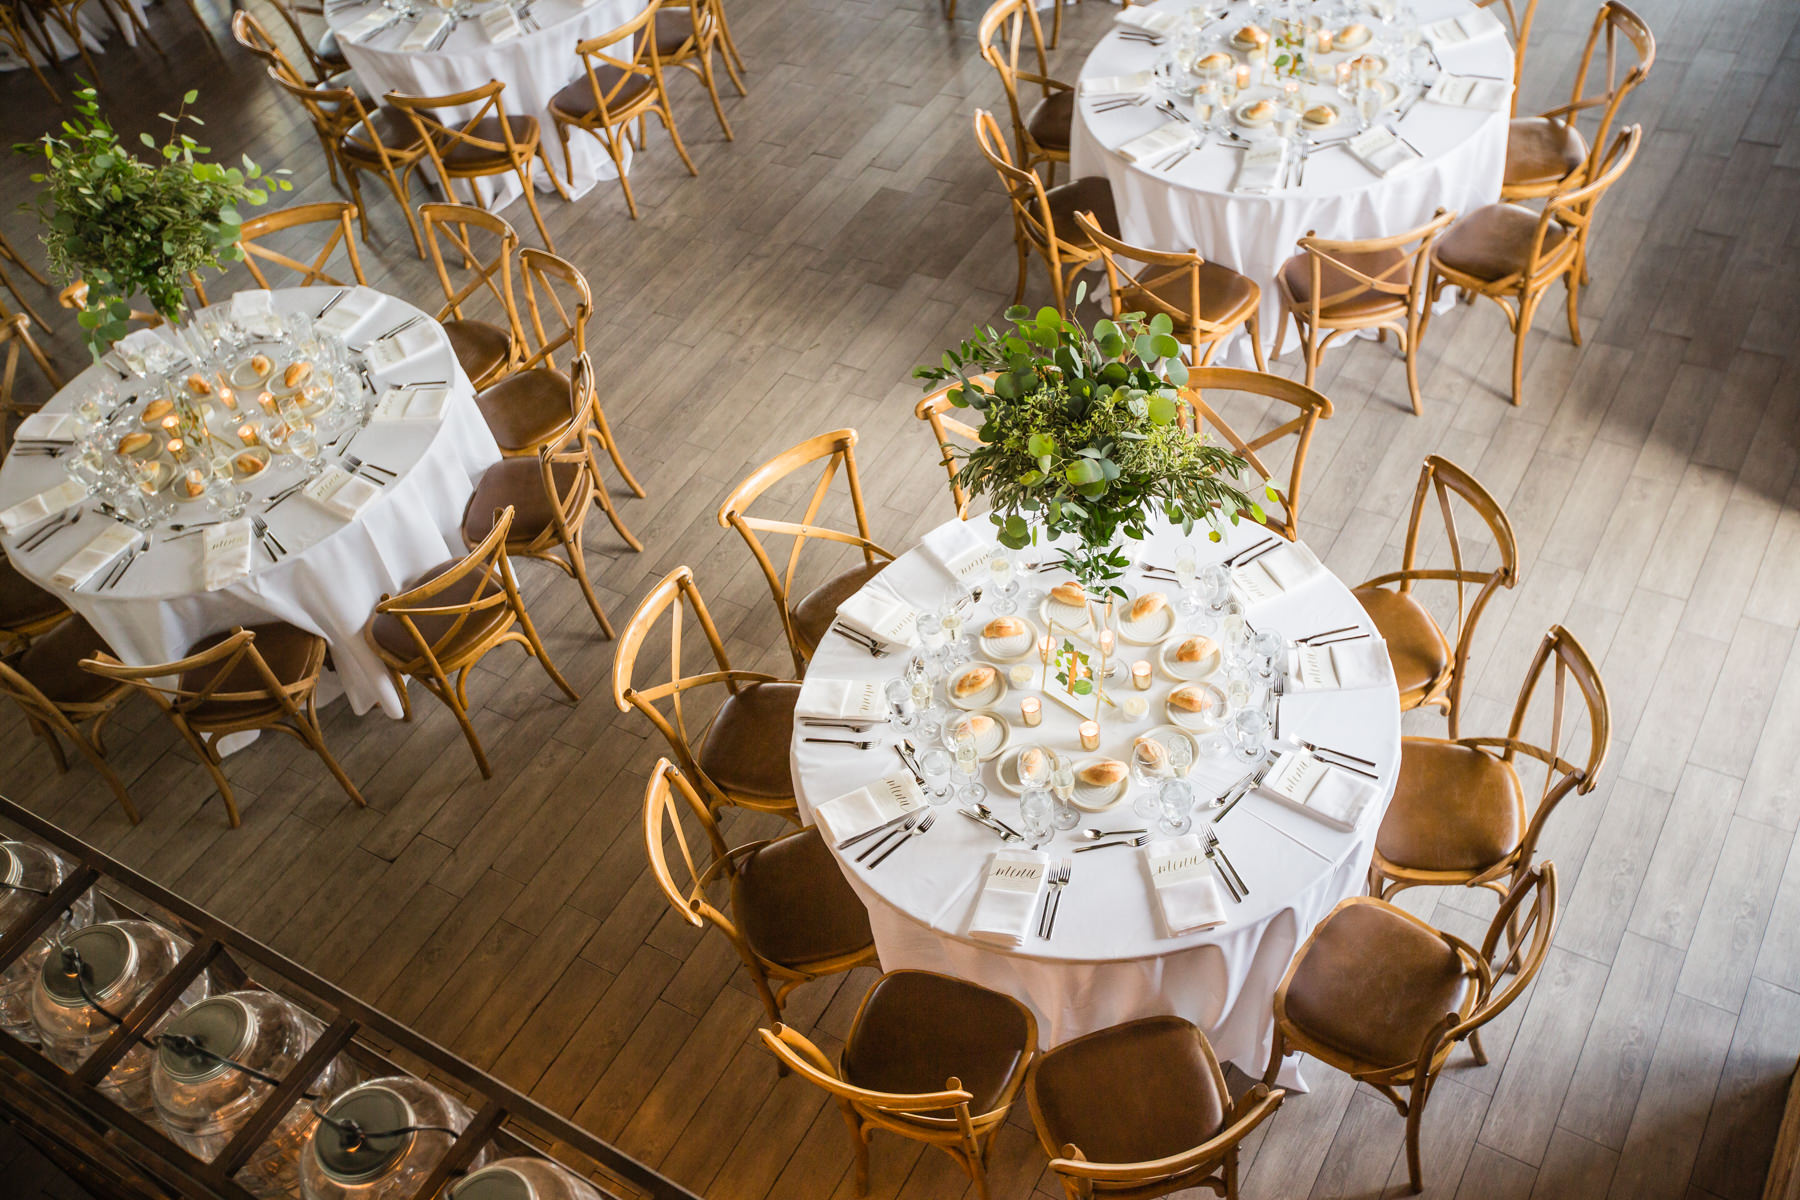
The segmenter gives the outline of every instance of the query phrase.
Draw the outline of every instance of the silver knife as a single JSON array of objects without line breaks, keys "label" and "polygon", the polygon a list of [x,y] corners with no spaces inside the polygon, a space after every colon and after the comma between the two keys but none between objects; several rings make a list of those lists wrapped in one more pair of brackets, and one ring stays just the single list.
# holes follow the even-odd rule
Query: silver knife
[{"label": "silver knife", "polygon": [[838,842],[835,848],[842,851],[874,835],[891,829],[915,814],[911,811],[897,816],[857,835],[853,835]]}]

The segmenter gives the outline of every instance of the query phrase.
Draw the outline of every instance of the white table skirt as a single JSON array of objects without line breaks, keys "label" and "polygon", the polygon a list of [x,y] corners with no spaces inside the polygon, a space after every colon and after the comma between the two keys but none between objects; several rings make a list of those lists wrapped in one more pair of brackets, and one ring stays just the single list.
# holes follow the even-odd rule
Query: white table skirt
[{"label": "white table skirt", "polygon": [[[377,706],[396,719],[402,714],[400,697],[362,632],[382,594],[400,591],[407,580],[464,551],[460,530],[462,512],[479,476],[501,455],[473,400],[473,389],[434,322],[432,349],[376,376],[381,385],[434,380],[451,380],[453,396],[441,423],[371,423],[345,449],[398,474],[353,522],[345,522],[298,495],[269,514],[267,524],[289,553],[275,563],[256,549],[251,574],[212,593],[200,589],[202,535],[171,540],[162,530],[121,581],[108,591],[58,588],[49,578],[66,559],[104,528],[105,518],[95,511],[27,553],[6,538],[6,553],[21,573],[52,592],[96,629],[120,659],[133,665],[173,661],[204,636],[242,625],[281,620],[325,637],[339,683],[358,714]],[[65,472],[59,459],[12,455],[0,468],[0,509],[60,482]],[[354,347],[420,312],[396,297],[387,296],[346,335]],[[320,310],[337,289],[315,288],[275,291],[276,311]],[[296,467],[276,464],[254,484],[251,511],[299,477]],[[105,368],[92,365],[46,404],[46,411],[69,409]],[[214,520],[211,507],[199,503],[188,521]]]},{"label": "white table skirt", "polygon": [[[1136,1017],[1173,1012],[1204,1028],[1220,1056],[1258,1075],[1266,1064],[1272,1030],[1271,997],[1297,945],[1339,900],[1361,892],[1376,830],[1396,776],[1401,735],[1397,692],[1389,675],[1373,690],[1287,694],[1282,703],[1282,730],[1380,763],[1379,797],[1355,832],[1339,832],[1256,792],[1245,798],[1219,826],[1221,841],[1251,890],[1221,928],[1165,937],[1138,850],[1116,849],[1078,855],[1051,940],[1030,939],[1014,951],[974,940],[967,933],[982,870],[999,842],[992,834],[956,813],[956,799],[941,808],[932,831],[901,850],[877,871],[851,860],[860,847],[838,857],[854,889],[868,908],[883,969],[920,968],[949,973],[1013,995],[1034,1009],[1046,1047]],[[901,769],[885,729],[861,735],[883,743],[866,752],[800,741],[810,729],[800,727],[789,755],[800,809],[808,818],[816,805]],[[1252,624],[1293,637],[1368,621],[1359,604],[1337,578],[1325,574],[1301,588],[1248,610]],[[809,676],[882,680],[903,670],[904,653],[877,659],[839,636],[828,636],[811,661]],[[950,577],[929,553],[914,549],[891,565],[881,576],[910,601],[936,605],[950,588]],[[1009,692],[996,708],[1013,725],[1013,737],[1065,747],[1078,756],[1074,714],[1046,698],[1042,726],[1028,732],[1018,720],[1018,693]],[[1114,717],[1103,724],[1101,754],[1128,759],[1132,738],[1158,723],[1168,683],[1151,690],[1151,714],[1135,725]],[[1110,812],[1083,816],[1081,825],[1115,829],[1141,826],[1128,797]],[[991,765],[983,771],[991,808],[1017,828],[1017,798],[999,786]],[[1194,777],[1218,791],[1243,771],[1240,764],[1200,762]],[[1178,535],[1165,530],[1145,546],[1141,559],[1170,565]],[[1245,526],[1200,555],[1219,557],[1262,537],[1260,529]],[[1059,832],[1045,850],[1054,857],[1071,854],[1074,834]],[[1049,588],[1063,576],[1047,574],[1027,578],[1025,587]],[[976,632],[992,615],[985,600],[969,623]],[[1148,652],[1121,645],[1128,660]],[[969,526],[990,537],[985,518]]]},{"label": "white table skirt", "polygon": [[[1400,233],[1428,222],[1439,207],[1462,213],[1498,200],[1504,169],[1509,115],[1419,101],[1397,126],[1424,160],[1388,177],[1378,176],[1343,148],[1316,150],[1310,155],[1302,186],[1266,195],[1236,194],[1231,189],[1243,153],[1212,138],[1168,171],[1129,162],[1117,152],[1120,145],[1168,121],[1150,105],[1096,113],[1091,99],[1079,98],[1072,124],[1071,177],[1104,176],[1111,182],[1122,237],[1128,241],[1164,250],[1194,250],[1249,277],[1263,290],[1260,317],[1265,351],[1274,348],[1281,315],[1275,272],[1309,232],[1331,239],[1369,238]],[[1116,29],[1101,40],[1084,64],[1079,78],[1104,78],[1148,69],[1175,44],[1172,36],[1160,49],[1119,37]],[[1446,70],[1512,80],[1512,45],[1503,34],[1437,52]],[[1422,24],[1475,11],[1466,0],[1415,0]],[[1247,337],[1233,337],[1216,361],[1253,366]],[[1233,31],[1248,19],[1241,2],[1211,28]],[[1189,0],[1162,0],[1154,9],[1186,10]]]},{"label": "white table skirt", "polygon": [[[582,196],[600,181],[618,178],[610,157],[589,133],[570,132],[571,179],[547,106],[558,90],[584,73],[574,45],[623,25],[642,10],[640,0],[593,0],[584,7],[573,0],[539,0],[531,12],[540,27],[500,45],[492,44],[476,19],[464,19],[435,52],[406,52],[398,48],[415,23],[404,19],[364,43],[339,40],[344,54],[364,88],[378,100],[391,90],[413,95],[448,95],[500,79],[506,86],[501,98],[509,115],[534,116],[539,122],[541,139],[557,174],[574,197]],[[474,184],[482,205],[499,212],[523,194],[516,176],[510,173],[459,183],[459,188]],[[334,31],[374,10],[366,4],[341,6],[326,17]],[[554,190],[539,163],[533,176],[540,191]],[[428,162],[419,172],[434,188],[439,184]],[[473,116],[473,110],[449,109],[445,118]],[[453,198],[467,203],[466,194]]]}]

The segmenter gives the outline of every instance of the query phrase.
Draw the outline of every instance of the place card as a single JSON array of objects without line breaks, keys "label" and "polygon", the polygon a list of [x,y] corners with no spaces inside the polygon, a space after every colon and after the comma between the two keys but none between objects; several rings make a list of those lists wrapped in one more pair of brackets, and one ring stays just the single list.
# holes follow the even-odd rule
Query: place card
[{"label": "place card", "polygon": [[1235,193],[1264,194],[1278,189],[1285,170],[1287,151],[1286,143],[1278,139],[1254,143],[1244,151],[1233,186]]},{"label": "place card", "polygon": [[377,340],[367,347],[365,354],[370,367],[378,371],[386,371],[429,351],[435,343],[432,326],[423,322]]},{"label": "place card", "polygon": [[795,706],[796,718],[886,720],[889,711],[883,690],[872,682],[817,678],[809,675],[805,680]]},{"label": "place card", "polygon": [[1048,873],[1048,856],[1038,851],[1002,848],[995,851],[984,874],[970,922],[969,935],[977,940],[1015,946],[1024,944]]},{"label": "place card", "polygon": [[1382,126],[1375,126],[1349,139],[1344,144],[1354,156],[1372,171],[1384,177],[1407,168],[1420,161],[1420,155],[1404,142],[1392,131]]},{"label": "place card", "polygon": [[959,521],[931,530],[920,541],[931,558],[958,582],[968,583],[984,574],[994,548],[964,521]]},{"label": "place card", "polygon": [[1373,782],[1334,768],[1311,752],[1290,751],[1279,758],[1265,778],[1262,789],[1269,794],[1339,830],[1354,830],[1378,794]]},{"label": "place card", "polygon": [[401,52],[414,53],[422,52],[432,48],[434,40],[450,25],[451,17],[444,13],[427,13],[416,22],[412,29],[401,42],[398,48]]},{"label": "place card", "polygon": [[1383,640],[1373,636],[1323,646],[1299,645],[1294,647],[1290,663],[1290,676],[1297,690],[1308,691],[1335,690],[1354,690],[1379,686],[1388,680],[1391,668]]},{"label": "place card", "polygon": [[1231,569],[1232,582],[1248,603],[1261,603],[1297,589],[1326,573],[1322,564],[1311,550],[1302,543],[1288,543],[1256,556],[1253,560]]},{"label": "place card", "polygon": [[363,508],[379,494],[379,488],[370,481],[352,475],[340,467],[332,466],[327,468],[320,476],[305,486],[303,494],[326,510],[347,520],[354,520]]},{"label": "place card", "polygon": [[371,411],[371,420],[387,422],[437,421],[442,420],[451,394],[448,388],[437,386],[419,388],[395,387],[386,389]]},{"label": "place card", "polygon": [[513,9],[501,3],[481,14],[479,23],[491,42],[498,45],[520,37],[523,30]]},{"label": "place card", "polygon": [[370,288],[359,285],[352,288],[313,324],[316,332],[343,338],[382,303],[382,294]]},{"label": "place card", "polygon": [[1224,924],[1226,911],[1210,861],[1206,858],[1204,840],[1198,833],[1191,833],[1167,841],[1150,843],[1140,852],[1151,881],[1152,888],[1166,936],[1175,936]]},{"label": "place card", "polygon": [[1496,35],[1505,36],[1506,27],[1492,12],[1485,9],[1478,9],[1459,17],[1446,19],[1424,26],[1422,30],[1423,36],[1437,49],[1464,45]]},{"label": "place card", "polygon": [[252,566],[252,523],[248,517],[222,523],[205,531],[203,538],[202,566],[203,588],[208,591],[218,590],[249,574]]},{"label": "place card", "polygon": [[918,611],[878,578],[841,604],[836,617],[854,631],[883,643],[912,647],[916,641]]},{"label": "place card", "polygon": [[1433,84],[1423,97],[1428,101],[1439,104],[1493,112],[1505,111],[1509,108],[1513,87],[1504,81],[1445,75]]},{"label": "place card", "polygon": [[1198,128],[1187,121],[1170,121],[1149,132],[1122,143],[1117,152],[1128,161],[1139,164],[1153,163],[1178,151],[1189,149],[1196,145],[1202,135]]}]

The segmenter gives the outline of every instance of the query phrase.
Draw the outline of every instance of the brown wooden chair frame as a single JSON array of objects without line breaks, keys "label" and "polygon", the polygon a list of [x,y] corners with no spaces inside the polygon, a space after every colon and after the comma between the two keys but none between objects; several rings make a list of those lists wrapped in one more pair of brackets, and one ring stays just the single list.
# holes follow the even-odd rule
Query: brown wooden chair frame
[{"label": "brown wooden chair frame", "polygon": [[[587,355],[583,353],[577,356],[571,371],[571,405],[577,416],[582,447],[587,459],[592,486],[591,501],[599,504],[615,531],[633,552],[642,552],[642,543],[626,526],[612,498],[601,469],[596,447],[604,449],[627,485],[637,497],[643,498],[643,490],[624,463],[618,444],[612,433],[599,397],[595,372]],[[610,625],[602,617],[602,624],[607,626],[608,637],[612,636]]]},{"label": "brown wooden chair frame", "polygon": [[[436,315],[437,321],[469,319],[463,311],[483,289],[498,303],[505,318],[508,349],[505,360],[471,383],[480,392],[513,372],[523,358],[523,333],[513,285],[513,264],[521,242],[513,226],[498,214],[476,206],[457,203],[428,202],[418,208],[432,262],[446,300]],[[445,260],[442,243],[447,240],[461,258],[461,268],[470,276],[460,289],[453,284]],[[478,250],[471,226],[499,240],[498,251],[485,261]]]},{"label": "brown wooden chair frame", "polygon": [[668,55],[658,51],[661,66],[679,68],[694,74],[707,90],[717,118],[728,142],[736,139],[723,110],[712,63],[713,52],[717,48],[724,66],[740,96],[747,96],[747,91],[732,60],[732,53],[725,45],[725,21],[721,0],[663,0],[659,8],[659,14],[685,8],[690,10],[690,35]]},{"label": "brown wooden chair frame", "polygon": [[350,70],[348,62],[326,58],[307,35],[299,19],[299,13],[323,16],[323,9],[305,5],[293,5],[290,0],[267,0],[287,26],[297,42],[313,73],[313,83],[325,84]]},{"label": "brown wooden chair frame", "polygon": [[10,262],[26,273],[30,278],[41,286],[49,287],[48,279],[21,256],[6,238],[4,233],[0,233],[0,286],[4,286],[13,296],[20,307],[36,324],[47,329],[49,325],[21,291],[6,268],[6,263]]},{"label": "brown wooden chair frame", "polygon": [[[73,615],[67,607],[63,607],[51,616],[8,623],[4,613],[0,611],[0,657],[9,656],[28,647],[31,641],[54,628]],[[0,565],[7,564],[7,556],[0,550]]]},{"label": "brown wooden chair frame", "polygon": [[[1073,91],[1073,85],[1050,77],[1042,28],[1032,0],[996,0],[983,14],[978,26],[978,44],[981,54],[998,73],[1007,99],[1014,131],[1017,162],[1024,170],[1033,170],[1039,162],[1046,164],[1050,182],[1054,182],[1055,164],[1069,162],[1068,150],[1043,146],[1032,136],[1028,126],[1028,115],[1019,96],[1020,84],[1037,87],[1045,101],[1057,92]],[[1037,70],[1020,70],[1020,55],[1025,46],[1027,28]],[[1061,6],[1058,2],[1051,45],[1060,31]]]},{"label": "brown wooden chair frame", "polygon": [[[26,62],[39,82],[51,96],[54,103],[60,104],[60,95],[45,75],[38,61],[41,51],[36,41],[32,38],[13,3],[0,4],[0,43],[11,47],[15,55]],[[0,249],[0,257],[7,257],[7,251]],[[0,234],[0,245],[4,245],[4,237]]]},{"label": "brown wooden chair frame", "polygon": [[22,405],[14,397],[21,347],[27,352],[51,386],[53,392],[64,387],[64,381],[30,333],[31,319],[23,313],[8,313],[0,304],[0,344],[5,350],[4,364],[0,366],[0,458],[8,452],[12,418],[28,416],[42,407],[42,403]]},{"label": "brown wooden chair frame", "polygon": [[1516,114],[1517,100],[1522,79],[1529,38],[1539,0],[1474,0],[1477,8],[1487,8],[1499,5],[1505,12],[1508,29],[1514,45],[1513,89],[1510,104],[1509,114]]},{"label": "brown wooden chair frame", "polygon": [[[0,658],[0,695],[12,700],[22,710],[29,728],[49,747],[60,775],[69,772],[69,762],[58,735],[68,739],[106,779],[131,824],[137,825],[141,819],[123,783],[106,758],[102,728],[107,719],[133,690],[130,684],[119,682],[97,701],[59,703],[51,699],[4,660]],[[65,613],[48,623],[57,625],[69,615]]]},{"label": "brown wooden chair frame", "polygon": [[[928,423],[940,453],[939,463],[947,472],[949,486],[958,520],[968,520],[968,507],[973,499],[960,481],[956,455],[959,449],[958,440],[972,446],[985,445],[978,429],[952,414],[965,410],[959,409],[949,400],[949,391],[962,386],[960,381],[934,389],[918,401],[914,409],[915,418]],[[989,381],[993,375],[970,376],[972,381]]]},{"label": "brown wooden chair frame", "polygon": [[1030,250],[1035,249],[1046,263],[1058,312],[1066,316],[1068,287],[1075,273],[1101,256],[1098,248],[1080,246],[1058,237],[1043,181],[1035,171],[1022,169],[1014,164],[993,114],[978,108],[974,116],[974,128],[979,149],[1001,179],[1012,213],[1019,272],[1014,304],[1023,301],[1026,286]]},{"label": "brown wooden chair frame", "polygon": [[[272,287],[258,260],[299,273],[301,279],[286,286],[300,287],[318,285],[347,286],[349,282],[331,275],[325,268],[340,242],[344,245],[355,283],[363,285],[367,283],[357,250],[354,221],[359,212],[358,205],[344,201],[324,201],[297,205],[256,216],[242,223],[237,244],[243,253],[244,265],[261,288]],[[302,226],[335,224],[335,228],[310,264],[260,244],[262,238]]]},{"label": "brown wooden chair frame", "polygon": [[[813,437],[784,451],[752,471],[727,496],[716,513],[720,527],[736,529],[750,549],[767,582],[780,615],[797,674],[801,674],[817,646],[807,644],[797,628],[791,598],[802,552],[810,540],[850,545],[861,550],[865,566],[873,566],[878,556],[891,562],[896,556],[871,539],[854,449],[859,434],[852,428],[843,428]],[[824,465],[798,522],[753,516],[747,511],[768,489],[803,468],[822,461]],[[844,474],[855,518],[855,534],[815,523],[840,468]],[[793,538],[784,568],[778,568],[761,541],[760,533]]]},{"label": "brown wooden chair frame", "polygon": [[[1213,430],[1275,492],[1283,511],[1279,521],[1269,512],[1265,525],[1290,540],[1297,540],[1301,483],[1311,441],[1319,421],[1333,415],[1332,403],[1320,392],[1287,378],[1243,369],[1210,366],[1191,368],[1187,384],[1179,390],[1184,422],[1196,434]],[[1204,398],[1205,390],[1220,389],[1257,395],[1295,408],[1295,415],[1261,434],[1247,438],[1239,434]],[[1285,488],[1279,486],[1258,452],[1291,435],[1297,441]]]}]

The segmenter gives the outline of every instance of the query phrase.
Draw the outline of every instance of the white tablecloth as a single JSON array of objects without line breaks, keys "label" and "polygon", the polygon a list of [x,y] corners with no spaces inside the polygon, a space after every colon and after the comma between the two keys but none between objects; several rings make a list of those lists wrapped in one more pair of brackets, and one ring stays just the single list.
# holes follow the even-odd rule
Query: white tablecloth
[{"label": "white tablecloth", "polygon": [[[399,49],[416,22],[404,19],[362,43],[340,40],[342,51],[367,92],[378,100],[391,90],[413,95],[448,95],[498,80],[506,84],[502,99],[509,115],[534,116],[555,171],[573,196],[583,195],[600,180],[617,178],[611,159],[589,133],[573,131],[569,139],[575,177],[570,179],[547,106],[558,90],[584,73],[574,46],[580,41],[618,28],[642,10],[641,0],[537,0],[530,12],[539,28],[495,46],[475,17],[465,18],[434,52],[410,52]],[[484,205],[498,212],[522,194],[516,176],[510,173],[473,181]],[[377,9],[368,3],[342,5],[328,12],[327,21],[334,32]],[[540,192],[554,189],[539,163],[533,176]],[[436,187],[436,177],[428,162],[420,174]],[[466,182],[458,182],[458,202],[467,202]],[[472,111],[446,110],[447,116],[472,116]]]},{"label": "white tablecloth", "polygon": [[[868,909],[883,969],[920,968],[948,973],[1014,995],[1034,1009],[1046,1047],[1139,1016],[1174,1013],[1203,1027],[1221,1057],[1260,1077],[1271,1045],[1273,992],[1300,942],[1340,899],[1362,892],[1376,829],[1394,784],[1400,749],[1399,699],[1390,675],[1376,689],[1287,695],[1280,704],[1283,737],[1301,736],[1380,764],[1379,796],[1355,832],[1340,832],[1257,792],[1247,797],[1217,826],[1222,844],[1251,890],[1223,926],[1178,937],[1163,936],[1139,850],[1118,848],[1073,855],[1077,832],[1059,832],[1045,849],[1051,856],[1071,856],[1074,866],[1051,940],[1029,937],[1017,951],[975,941],[967,933],[981,875],[999,839],[957,813],[957,799],[941,807],[934,828],[876,869],[852,861],[860,845],[838,859]],[[799,740],[824,731],[800,727],[790,751],[800,812],[902,769],[885,729],[854,735],[883,742],[867,752]],[[1368,621],[1360,606],[1337,578],[1323,573],[1301,588],[1249,609],[1251,624],[1295,637]],[[809,665],[809,678],[885,679],[899,674],[907,658],[900,652],[878,659],[836,635],[826,637]],[[950,577],[929,554],[915,548],[880,576],[910,602],[937,605],[950,588]],[[1030,731],[1018,720],[1018,691],[1011,691],[996,708],[1013,726],[1013,740],[1053,744],[1080,760],[1075,714],[1046,697],[1043,724]],[[1164,721],[1161,702],[1172,684],[1160,681],[1146,694],[1115,682],[1114,695],[1151,697],[1150,715],[1133,725],[1112,717],[1104,721],[1100,754],[1128,761],[1133,737]],[[1135,791],[1107,813],[1084,814],[1080,827],[1137,828],[1147,824],[1130,809]],[[991,809],[1019,829],[1017,798],[1000,787],[991,764],[983,771]],[[1147,544],[1140,560],[1171,565],[1178,534],[1165,532]],[[1241,764],[1200,762],[1193,778],[1229,781],[1243,774]],[[1222,556],[1265,535],[1247,526],[1202,555]],[[1065,577],[1051,573],[1030,577],[1025,585],[1047,588]],[[992,614],[984,600],[969,626],[977,632]],[[1127,661],[1150,652],[1120,643]],[[968,526],[989,536],[985,518]]]},{"label": "white tablecloth", "polygon": [[[451,380],[452,396],[441,422],[372,422],[343,449],[399,475],[349,524],[297,494],[267,515],[269,528],[289,553],[274,563],[257,548],[250,575],[211,593],[201,588],[203,534],[177,538],[158,528],[149,547],[114,588],[69,590],[49,581],[58,567],[109,523],[95,510],[27,553],[5,538],[5,552],[20,572],[54,593],[97,630],[120,659],[133,665],[173,661],[203,637],[235,626],[281,620],[325,637],[339,681],[356,713],[379,705],[391,717],[401,716],[400,698],[362,632],[382,594],[399,591],[408,579],[464,551],[460,519],[475,481],[501,454],[473,401],[473,390],[438,326],[426,315],[434,340],[430,350],[375,376],[384,385],[433,380]],[[60,459],[11,455],[0,468],[0,510],[54,485],[66,476]],[[345,335],[354,348],[420,311],[396,297],[386,296]],[[252,485],[251,513],[299,477],[297,467],[276,464]],[[276,311],[320,310],[337,289],[315,288],[276,291]],[[68,410],[106,368],[92,365],[46,404],[46,411]],[[186,521],[217,519],[209,505],[197,501]],[[131,384],[120,383],[120,396],[130,395]]]},{"label": "white tablecloth", "polygon": [[[1232,186],[1243,151],[1214,137],[1166,172],[1126,161],[1117,148],[1168,121],[1150,105],[1096,113],[1091,98],[1078,98],[1072,127],[1071,176],[1104,176],[1111,181],[1121,232],[1127,241],[1164,250],[1194,250],[1249,277],[1262,289],[1261,326],[1266,350],[1274,347],[1281,314],[1275,274],[1308,232],[1330,239],[1368,238],[1399,233],[1426,223],[1439,207],[1462,213],[1498,200],[1504,169],[1509,114],[1419,102],[1396,125],[1424,159],[1384,179],[1343,148],[1319,149],[1310,154],[1301,186],[1265,195],[1233,193]],[[1176,45],[1173,35],[1160,48],[1120,37],[1116,29],[1101,40],[1082,67],[1081,79],[1112,77],[1149,69]],[[1437,52],[1446,71],[1511,80],[1514,55],[1505,33]],[[1414,0],[1422,24],[1477,11],[1467,0]],[[1248,5],[1237,2],[1207,33],[1231,32],[1248,21]],[[1252,366],[1247,338],[1238,337],[1222,350],[1219,361]],[[1337,138],[1354,125],[1354,116],[1334,92],[1330,100],[1347,114]],[[1164,0],[1151,8],[1179,12],[1191,7],[1187,0]],[[1403,107],[1418,90],[1406,87],[1399,102]],[[1359,17],[1380,35],[1381,22]]]}]

